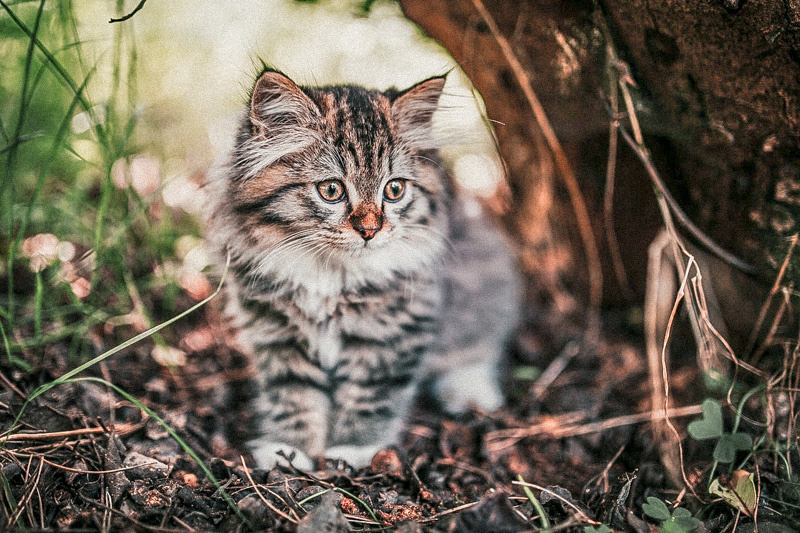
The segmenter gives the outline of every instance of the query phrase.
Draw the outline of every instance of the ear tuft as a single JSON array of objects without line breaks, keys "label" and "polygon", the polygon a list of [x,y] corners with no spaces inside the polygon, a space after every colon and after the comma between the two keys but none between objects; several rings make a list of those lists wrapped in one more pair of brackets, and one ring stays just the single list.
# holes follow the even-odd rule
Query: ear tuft
[{"label": "ear tuft", "polygon": [[300,152],[319,140],[319,124],[322,119],[321,110],[304,91],[285,75],[275,70],[265,69],[259,77],[252,92],[248,118],[250,134],[244,141],[240,148],[241,156],[237,164],[242,170],[241,178],[248,179],[256,175],[285,156]]},{"label": "ear tuft", "polygon": [[270,69],[265,69],[258,79],[252,92],[250,106],[250,119],[254,136],[261,137],[266,137],[282,127],[293,126],[310,126],[319,115],[319,110],[315,103],[289,78],[281,72]]},{"label": "ear tuft", "polygon": [[446,76],[436,76],[423,81],[400,93],[394,98],[392,106],[392,115],[397,125],[399,135],[413,145],[422,148],[432,143],[430,138],[432,117],[438,106],[439,99],[446,81]]}]

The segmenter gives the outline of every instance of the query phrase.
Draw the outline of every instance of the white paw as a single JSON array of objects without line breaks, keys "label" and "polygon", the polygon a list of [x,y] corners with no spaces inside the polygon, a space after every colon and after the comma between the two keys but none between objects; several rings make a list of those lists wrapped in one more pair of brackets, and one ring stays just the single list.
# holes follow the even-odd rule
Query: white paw
[{"label": "white paw", "polygon": [[286,465],[290,463],[285,458],[277,452],[282,452],[286,457],[290,457],[294,454],[291,464],[295,467],[301,470],[314,470],[314,463],[308,455],[295,447],[285,443],[266,441],[257,439],[249,442],[248,445],[259,468],[267,469],[271,469],[278,464]]},{"label": "white paw", "polygon": [[325,456],[331,459],[341,459],[345,461],[351,466],[355,468],[360,468],[370,465],[372,459],[375,454],[384,447],[381,445],[369,445],[365,446],[349,445],[338,445],[326,449]]},{"label": "white paw", "polygon": [[472,407],[485,411],[494,411],[504,405],[504,397],[500,389],[495,362],[491,361],[482,361],[475,364],[468,365],[453,369],[439,376],[436,385],[436,392],[446,411],[453,414],[463,413]]}]

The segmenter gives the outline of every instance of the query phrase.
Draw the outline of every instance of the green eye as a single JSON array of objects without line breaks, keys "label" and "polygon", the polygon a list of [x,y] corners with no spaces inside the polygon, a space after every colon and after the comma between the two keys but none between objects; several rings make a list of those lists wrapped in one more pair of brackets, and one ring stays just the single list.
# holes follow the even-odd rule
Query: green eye
[{"label": "green eye", "polygon": [[402,179],[391,179],[386,185],[384,191],[384,197],[387,201],[391,202],[395,202],[400,200],[403,196],[406,188],[406,181]]},{"label": "green eye", "polygon": [[343,184],[340,180],[334,179],[325,180],[317,184],[317,190],[322,199],[327,202],[336,203],[344,197],[345,189]]}]

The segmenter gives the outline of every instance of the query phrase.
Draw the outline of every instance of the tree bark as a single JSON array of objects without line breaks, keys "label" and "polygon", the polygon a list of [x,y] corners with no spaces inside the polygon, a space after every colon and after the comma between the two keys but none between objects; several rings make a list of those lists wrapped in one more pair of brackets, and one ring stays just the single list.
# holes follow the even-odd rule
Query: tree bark
[{"label": "tree bark", "polygon": [[[647,246],[662,225],[651,184],[633,152],[620,144],[617,150],[612,227],[618,240],[621,265],[615,263],[604,222],[603,205],[609,149],[612,87],[620,69],[610,61],[607,45],[629,66],[637,115],[656,166],[668,188],[691,220],[722,248],[753,266],[758,274],[749,277],[716,263],[726,292],[771,283],[789,248],[787,238],[797,232],[800,218],[800,0],[723,0],[687,3],[676,0],[614,0],[567,2],[552,0],[497,0],[485,3],[486,10],[524,68],[523,79],[510,65],[477,0],[400,0],[405,13],[451,53],[483,96],[495,129],[515,200],[506,220],[523,244],[523,264],[530,275],[531,321],[538,326],[544,343],[566,339],[580,330],[588,293],[587,246],[579,231],[574,204],[521,86],[528,82],[540,100],[575,172],[591,218],[594,238],[602,250],[605,305],[636,302],[644,292]],[[735,301],[744,299],[752,315],[761,303],[755,293],[733,295]],[[788,286],[795,283],[800,262],[794,259],[782,282]]]}]

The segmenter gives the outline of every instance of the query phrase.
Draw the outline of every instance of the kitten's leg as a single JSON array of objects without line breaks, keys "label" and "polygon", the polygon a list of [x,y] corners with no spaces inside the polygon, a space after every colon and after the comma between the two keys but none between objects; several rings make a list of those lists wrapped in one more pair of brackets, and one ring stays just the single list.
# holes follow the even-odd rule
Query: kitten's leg
[{"label": "kitten's leg", "polygon": [[260,468],[271,468],[278,462],[283,461],[277,452],[282,451],[288,456],[295,454],[293,464],[301,469],[310,469],[313,465],[310,457],[323,454],[328,426],[329,399],[325,392],[313,387],[272,381],[267,383],[266,388],[257,399],[255,405],[259,418],[259,436],[248,444]]},{"label": "kitten's leg", "polygon": [[284,347],[273,341],[272,345],[259,346],[258,362],[260,382],[260,392],[253,405],[258,417],[257,438],[250,442],[252,452],[261,468],[272,468],[280,459],[276,452],[283,450],[286,455],[296,454],[292,464],[302,469],[308,469],[313,466],[310,458],[324,453],[328,430],[328,417],[330,410],[330,399],[327,389],[327,375],[316,366],[310,363],[296,346],[290,342]]},{"label": "kitten's leg", "polygon": [[[499,347],[480,345],[467,349],[463,349],[456,353],[452,352],[445,355],[446,359],[466,362],[443,371],[439,374],[435,383],[435,392],[446,411],[452,414],[463,413],[472,406],[485,411],[492,411],[501,407],[504,403],[504,396],[500,387],[498,361],[500,352]],[[465,355],[466,351],[474,353]]]},{"label": "kitten's leg", "polygon": [[439,377],[437,391],[447,410],[454,413],[462,412],[472,406],[485,410],[495,410],[503,404],[503,395],[499,385],[499,366],[507,342],[518,320],[520,287],[511,250],[480,208],[465,199],[456,203],[451,223],[458,231],[453,232],[451,242],[453,256],[445,275],[446,296],[441,317],[441,331],[438,339],[442,354],[429,359],[428,367],[432,374]]},{"label": "kitten's leg", "polygon": [[337,390],[335,398],[337,409],[331,437],[332,446],[326,450],[325,455],[331,458],[341,458],[354,467],[361,467],[369,465],[372,458],[377,452],[396,442],[410,408],[415,391],[411,383],[400,387],[382,386],[379,379],[372,383],[346,383]]}]

